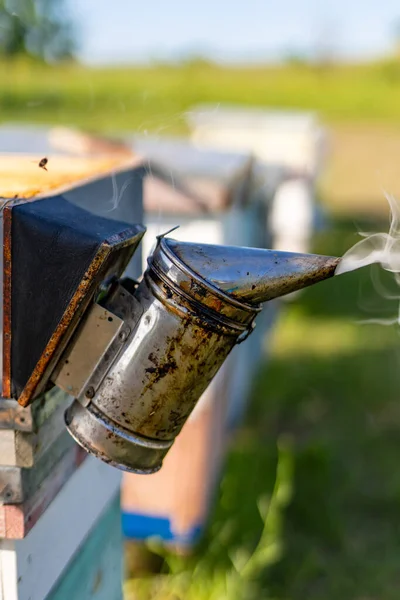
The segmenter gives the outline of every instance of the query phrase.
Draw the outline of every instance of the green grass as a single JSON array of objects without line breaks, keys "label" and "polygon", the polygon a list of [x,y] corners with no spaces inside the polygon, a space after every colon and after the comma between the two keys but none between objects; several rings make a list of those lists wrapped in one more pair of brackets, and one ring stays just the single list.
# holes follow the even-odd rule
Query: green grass
[{"label": "green grass", "polygon": [[[397,314],[397,302],[384,301],[373,288],[369,269],[327,281],[307,290],[297,302],[284,307],[272,341],[272,357],[261,369],[255,385],[249,414],[229,455],[227,466],[205,538],[193,557],[179,557],[166,554],[161,576],[132,579],[126,584],[126,599],[187,600],[397,600],[400,596],[398,565],[400,549],[400,472],[398,468],[400,452],[400,411],[399,334],[397,328],[358,324],[360,318]],[[340,254],[355,241],[353,221],[336,220],[332,229],[318,240],[316,251]],[[390,279],[383,278],[385,286],[390,286]]]},{"label": "green grass", "polygon": [[181,132],[185,129],[183,113],[193,105],[202,102],[240,103],[246,105],[263,105],[318,110],[326,121],[382,120],[400,124],[400,63],[390,62],[362,66],[336,66],[321,68],[302,66],[230,68],[198,63],[173,67],[164,65],[142,68],[90,69],[77,65],[46,66],[27,61],[0,64],[0,113],[2,119],[75,124],[96,130],[138,129],[142,131]]}]

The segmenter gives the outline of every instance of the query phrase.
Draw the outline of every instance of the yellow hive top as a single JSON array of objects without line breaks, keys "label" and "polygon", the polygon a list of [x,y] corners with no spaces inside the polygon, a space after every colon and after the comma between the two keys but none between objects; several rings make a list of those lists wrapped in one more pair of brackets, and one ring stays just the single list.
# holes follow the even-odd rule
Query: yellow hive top
[{"label": "yellow hive top", "polygon": [[14,154],[0,154],[0,198],[29,198],[40,195],[46,195],[59,189],[77,185],[85,182],[85,180],[112,173],[133,166],[138,162],[132,157],[112,155],[98,157],[64,156],[47,156],[48,161],[46,165],[47,171],[39,167],[39,163],[44,156]]}]

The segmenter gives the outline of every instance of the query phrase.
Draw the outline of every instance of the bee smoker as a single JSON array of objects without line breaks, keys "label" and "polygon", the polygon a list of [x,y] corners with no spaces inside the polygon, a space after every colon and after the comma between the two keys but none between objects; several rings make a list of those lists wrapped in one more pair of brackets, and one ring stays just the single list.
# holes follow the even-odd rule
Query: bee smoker
[{"label": "bee smoker", "polygon": [[[103,305],[112,315],[116,315],[122,322],[119,337],[125,339],[123,347],[115,349],[115,358],[110,367],[109,358],[93,375],[88,377],[77,398],[66,413],[66,423],[71,434],[88,451],[118,467],[137,472],[150,473],[159,469],[165,456],[199,398],[235,344],[242,342],[250,334],[261,303],[332,275],[338,261],[324,257],[302,256],[251,249],[182,243],[161,237],[142,281],[130,294],[123,283],[117,283]],[[89,331],[84,326],[73,347],[66,353],[54,382],[68,392],[68,379],[66,372],[79,367]]]},{"label": "bee smoker", "polygon": [[[46,316],[47,338],[33,371],[22,382],[18,348],[12,346],[14,322],[8,327],[11,314],[5,297],[5,363],[3,387],[24,406],[53,383],[75,398],[65,415],[66,427],[78,443],[95,456],[121,469],[138,473],[153,473],[161,467],[162,461],[199,398],[219,369],[235,344],[243,342],[251,332],[262,303],[316,283],[333,275],[339,259],[330,257],[279,252],[259,249],[193,244],[160,237],[140,283],[120,278],[126,264],[144,233],[142,228],[123,229],[122,224],[113,221],[113,234],[92,249],[92,263],[86,251],[85,272],[78,259],[73,266],[69,257],[68,265],[74,276],[63,289],[70,302],[59,294],[64,313],[55,303],[48,303]],[[86,246],[81,209],[64,206],[65,214],[58,213],[49,221],[49,214],[43,205],[34,212],[39,219],[34,228],[36,233],[44,214],[47,220],[46,227],[38,233],[55,246],[66,237],[70,250],[72,240]],[[5,208],[5,285],[17,277],[21,251],[17,245],[10,244],[17,261],[7,261],[7,226],[13,212],[13,223],[23,221],[28,229],[32,224],[32,205],[27,219],[27,205]],[[97,232],[108,234],[106,220],[97,217]],[[24,318],[15,291],[10,294],[11,304],[18,307],[17,316]],[[26,261],[38,259],[26,254]],[[30,296],[25,286],[24,299]]]}]

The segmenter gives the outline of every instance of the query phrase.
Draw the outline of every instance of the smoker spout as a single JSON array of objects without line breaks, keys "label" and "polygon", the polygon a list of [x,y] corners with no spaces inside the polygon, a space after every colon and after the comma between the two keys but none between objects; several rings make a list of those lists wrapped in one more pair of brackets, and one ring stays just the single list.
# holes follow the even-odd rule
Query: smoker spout
[{"label": "smoker spout", "polygon": [[282,296],[312,285],[333,276],[340,259],[335,257],[307,254],[303,254],[260,249],[185,243],[170,239],[166,239],[169,249],[190,269],[217,288],[237,300],[254,305]]}]

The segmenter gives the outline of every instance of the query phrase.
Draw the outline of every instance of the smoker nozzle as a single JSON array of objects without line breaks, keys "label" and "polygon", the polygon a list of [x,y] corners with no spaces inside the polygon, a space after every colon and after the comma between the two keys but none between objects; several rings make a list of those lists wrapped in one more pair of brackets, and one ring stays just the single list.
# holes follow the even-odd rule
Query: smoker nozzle
[{"label": "smoker nozzle", "polygon": [[340,259],[335,257],[250,248],[201,244],[183,243],[170,239],[165,239],[165,244],[168,248],[185,266],[218,289],[234,299],[252,305],[256,305],[293,292],[312,285],[333,276]]}]

